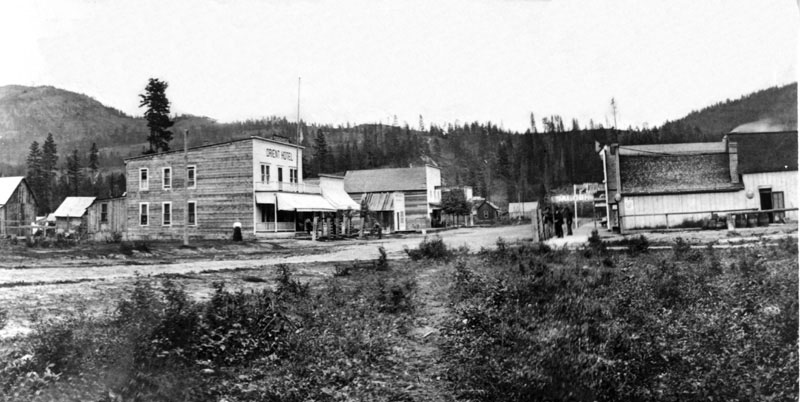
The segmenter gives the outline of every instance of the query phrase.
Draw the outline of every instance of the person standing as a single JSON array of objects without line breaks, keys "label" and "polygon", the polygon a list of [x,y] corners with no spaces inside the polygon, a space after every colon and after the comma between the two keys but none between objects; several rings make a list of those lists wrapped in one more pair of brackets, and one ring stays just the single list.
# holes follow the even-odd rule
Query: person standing
[{"label": "person standing", "polygon": [[566,221],[567,235],[572,237],[573,233],[572,229],[573,221],[573,214],[569,207],[564,207],[563,212]]},{"label": "person standing", "polygon": [[556,207],[554,221],[555,219],[555,232],[557,237],[559,238],[563,238],[563,217],[562,210]]}]

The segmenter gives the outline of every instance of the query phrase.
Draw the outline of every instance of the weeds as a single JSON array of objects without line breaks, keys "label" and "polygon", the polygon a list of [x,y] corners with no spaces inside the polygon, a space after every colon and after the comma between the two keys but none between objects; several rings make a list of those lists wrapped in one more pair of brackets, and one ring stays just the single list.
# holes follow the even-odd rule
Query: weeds
[{"label": "weeds", "polygon": [[435,236],[431,238],[425,237],[416,249],[410,249],[406,248],[405,251],[410,258],[414,261],[422,260],[422,259],[442,261],[449,261],[453,256],[453,252],[447,247],[442,238],[438,236]]},{"label": "weeds", "polygon": [[308,295],[309,289],[309,284],[303,284],[292,277],[292,270],[288,264],[278,264],[276,268],[278,272],[276,293],[279,295],[284,295],[286,294],[299,297],[304,297]]},{"label": "weeds", "polygon": [[379,253],[379,257],[376,263],[376,269],[381,270],[383,271],[388,270],[389,266],[388,264],[387,253],[384,247],[379,245],[378,249]]}]

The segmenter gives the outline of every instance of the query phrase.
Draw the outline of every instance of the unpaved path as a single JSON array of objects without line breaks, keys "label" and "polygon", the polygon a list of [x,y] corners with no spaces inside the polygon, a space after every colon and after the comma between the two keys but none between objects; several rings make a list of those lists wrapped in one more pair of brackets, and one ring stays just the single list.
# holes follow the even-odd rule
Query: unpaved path
[{"label": "unpaved path", "polygon": [[[58,267],[58,261],[54,261],[49,268],[14,268],[0,269],[0,285],[13,283],[30,282],[52,283],[62,281],[69,281],[109,279],[133,276],[137,272],[143,275],[152,275],[165,273],[178,274],[206,271],[216,271],[235,268],[257,268],[265,265],[322,262],[329,262],[373,259],[378,257],[378,246],[384,246],[390,259],[405,258],[404,248],[415,248],[423,238],[422,235],[402,238],[388,238],[380,240],[355,240],[339,242],[317,243],[298,241],[286,246],[301,249],[313,244],[317,252],[321,248],[323,252],[316,254],[287,256],[283,255],[269,256],[253,259],[217,260],[197,260],[168,263],[160,262],[149,264],[145,261],[138,261],[136,265],[121,264],[110,261],[107,265]],[[484,228],[467,228],[442,232],[440,235],[449,246],[456,247],[467,245],[472,251],[477,251],[482,247],[493,247],[500,236],[511,242],[531,237],[529,225],[519,225]]]},{"label": "unpaved path", "polygon": [[446,265],[439,263],[429,262],[420,267],[416,274],[415,311],[411,327],[393,346],[393,360],[402,367],[404,374],[400,380],[402,387],[416,401],[455,401],[454,396],[445,375],[446,366],[441,362],[442,356],[439,348],[442,327],[448,315],[447,302],[447,285],[448,281]]}]

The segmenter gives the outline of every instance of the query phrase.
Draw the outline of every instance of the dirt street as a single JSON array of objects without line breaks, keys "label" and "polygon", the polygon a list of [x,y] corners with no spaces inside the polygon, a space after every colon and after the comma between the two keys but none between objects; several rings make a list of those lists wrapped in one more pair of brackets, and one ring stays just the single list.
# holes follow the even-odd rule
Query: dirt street
[{"label": "dirt street", "polygon": [[[149,263],[145,261],[132,265],[109,260],[107,265],[86,265],[76,266],[65,263],[59,267],[59,261],[49,261],[47,268],[32,267],[28,268],[0,268],[0,285],[4,284],[24,282],[51,282],[108,279],[133,276],[137,272],[144,275],[152,275],[165,273],[176,274],[205,271],[213,271],[240,268],[252,268],[283,263],[293,264],[298,263],[345,261],[357,259],[373,259],[378,257],[378,247],[383,246],[391,259],[404,257],[404,247],[414,248],[423,238],[422,234],[399,238],[386,238],[379,240],[356,240],[328,242],[291,241],[281,243],[283,248],[300,250],[313,246],[318,253],[306,255],[268,255],[264,257],[251,259],[199,260]],[[526,225],[483,228],[467,228],[445,231],[439,234],[450,247],[466,245],[473,251],[477,251],[482,247],[493,247],[500,236],[510,242],[531,237],[530,226]],[[25,261],[21,261],[20,266],[26,266]]]}]

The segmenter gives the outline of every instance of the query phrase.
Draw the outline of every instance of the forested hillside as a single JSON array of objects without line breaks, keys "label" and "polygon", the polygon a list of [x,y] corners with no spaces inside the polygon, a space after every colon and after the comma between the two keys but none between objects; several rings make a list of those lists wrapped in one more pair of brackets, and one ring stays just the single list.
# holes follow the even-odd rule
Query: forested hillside
[{"label": "forested hillside", "polygon": [[[306,148],[304,174],[313,177],[320,173],[342,173],[346,170],[431,164],[441,167],[446,185],[472,185],[476,195],[491,196],[492,200],[502,205],[509,201],[539,199],[548,191],[576,183],[603,181],[600,161],[595,152],[595,142],[629,144],[719,141],[724,134],[743,124],[759,121],[797,130],[797,83],[779,88],[771,88],[695,111],[683,118],[649,129],[616,130],[572,120],[566,125],[562,116],[549,116],[538,119],[531,113],[531,127],[523,133],[501,129],[493,122],[478,122],[414,128],[407,126],[371,124],[337,126],[301,124],[302,143]],[[53,169],[53,180],[61,180],[59,193],[49,197],[49,204],[57,204],[63,196],[90,192],[96,195],[116,195],[123,186],[118,177],[109,176],[98,185],[97,177],[112,172],[121,172],[123,158],[141,154],[146,145],[147,129],[145,121],[105,106],[86,96],[50,87],[31,87],[14,86],[0,88],[0,166],[0,175],[30,174],[29,163],[32,141],[42,144],[51,133],[61,158]],[[219,123],[210,118],[184,115],[175,117],[173,148],[182,146],[180,133],[185,129],[189,130],[189,145],[194,146],[255,135],[295,142],[298,125],[281,117],[230,123]],[[97,170],[89,169],[87,156],[94,142],[96,148]],[[76,168],[90,185],[68,185],[68,176],[76,177]]]}]

